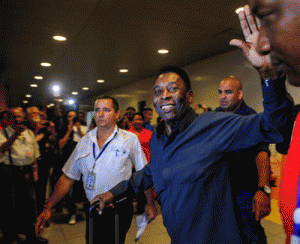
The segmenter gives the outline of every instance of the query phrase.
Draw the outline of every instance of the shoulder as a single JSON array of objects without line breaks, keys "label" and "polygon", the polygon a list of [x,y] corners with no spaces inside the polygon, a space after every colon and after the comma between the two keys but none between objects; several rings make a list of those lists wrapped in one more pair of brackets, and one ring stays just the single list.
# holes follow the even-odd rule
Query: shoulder
[{"label": "shoulder", "polygon": [[237,113],[238,114],[242,115],[246,115],[257,114],[257,113],[254,109],[250,107],[245,103],[243,103],[242,106]]},{"label": "shoulder", "polygon": [[34,138],[35,138],[34,132],[30,129],[26,128],[28,129],[25,129],[22,133],[26,134]]},{"label": "shoulder", "polygon": [[134,140],[132,141],[138,140],[137,136],[132,132],[122,129],[119,128],[118,134],[118,138],[121,139],[130,140]]},{"label": "shoulder", "polygon": [[123,129],[119,129],[117,139],[118,143],[121,144],[126,147],[133,147],[138,144],[140,144],[139,141],[138,137],[133,133]]},{"label": "shoulder", "polygon": [[86,134],[80,139],[78,143],[78,147],[85,146],[89,143],[92,142],[92,137],[96,137],[96,130],[94,130],[98,128],[96,128],[92,130]]}]

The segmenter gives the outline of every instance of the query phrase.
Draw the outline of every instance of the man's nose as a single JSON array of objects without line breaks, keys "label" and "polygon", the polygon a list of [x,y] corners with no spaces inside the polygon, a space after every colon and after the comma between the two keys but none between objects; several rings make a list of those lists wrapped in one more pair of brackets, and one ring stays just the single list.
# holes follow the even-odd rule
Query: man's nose
[{"label": "man's nose", "polygon": [[271,51],[271,45],[268,37],[267,37],[265,28],[261,28],[259,32],[257,48],[257,51],[262,55],[268,55]]},{"label": "man's nose", "polygon": [[226,94],[223,92],[221,93],[219,93],[220,100],[221,99],[222,99],[226,98]]},{"label": "man's nose", "polygon": [[163,93],[162,94],[161,98],[164,99],[170,98],[170,91],[169,93],[168,89],[164,89]]}]

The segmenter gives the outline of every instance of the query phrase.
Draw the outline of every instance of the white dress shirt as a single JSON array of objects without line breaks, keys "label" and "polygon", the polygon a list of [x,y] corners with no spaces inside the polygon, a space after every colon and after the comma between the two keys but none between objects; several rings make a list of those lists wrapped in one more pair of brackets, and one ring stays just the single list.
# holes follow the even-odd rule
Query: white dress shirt
[{"label": "white dress shirt", "polygon": [[[36,158],[40,157],[40,153],[38,144],[35,139],[34,132],[28,129],[27,129],[22,132],[14,142],[11,148],[11,155],[13,163],[13,165],[18,166],[22,166],[31,165],[34,161]],[[6,131],[8,136],[10,139],[15,132],[15,130],[10,126],[9,126],[4,129],[0,131],[0,145],[6,142],[8,139],[5,134],[5,129]],[[0,152],[0,163],[3,163],[7,165],[11,165],[9,158],[9,152],[7,151],[3,153]]]},{"label": "white dress shirt", "polygon": [[[141,170],[145,166],[147,162],[139,141],[136,135],[122,129],[118,129],[116,125],[114,131],[112,134],[106,141],[101,150],[99,148],[97,142],[97,127],[85,135],[78,143],[75,149],[63,168],[63,172],[72,179],[79,180],[82,174],[84,187],[88,200],[91,201],[96,195],[104,193],[108,191],[120,182],[124,180],[128,180],[132,174],[132,166],[134,165],[137,170]],[[89,190],[87,187],[87,180],[90,171],[95,174],[94,190]],[[93,143],[95,146],[95,154],[96,158],[103,151],[100,157],[95,161],[93,149]]]}]

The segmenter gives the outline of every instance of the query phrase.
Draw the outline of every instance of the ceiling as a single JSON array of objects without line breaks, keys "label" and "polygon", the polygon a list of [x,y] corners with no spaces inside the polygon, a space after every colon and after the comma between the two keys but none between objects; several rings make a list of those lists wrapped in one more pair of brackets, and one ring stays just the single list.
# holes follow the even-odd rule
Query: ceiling
[{"label": "ceiling", "polygon": [[[172,64],[180,67],[234,49],[227,43],[234,38],[242,38],[242,34],[235,9],[247,4],[247,0],[189,0],[185,1],[173,0],[153,0],[149,1],[133,0],[34,0],[27,1],[14,0],[3,0],[1,4],[1,23],[0,56],[1,80],[6,83],[8,103],[11,107],[23,105],[23,100],[29,100],[28,105],[46,105],[54,101],[54,96],[51,90],[52,85],[57,84],[61,85],[61,98],[65,99],[73,97],[82,105],[89,105],[97,95],[138,80],[154,76],[162,66]],[[57,34],[67,37],[67,42],[57,42],[52,37]],[[44,61],[50,62],[53,66],[46,68],[39,64]],[[170,53],[162,55],[158,53],[158,49],[167,49]],[[128,73],[123,74],[118,71],[123,68],[128,69]],[[42,80],[33,79],[36,75],[43,76]],[[29,86],[33,83],[39,84],[36,89]],[[70,94],[74,91],[78,91],[77,97]],[[104,79],[105,83],[96,83],[100,79]],[[83,91],[81,87],[88,87],[89,91]],[[31,94],[32,98],[25,98],[25,94]]]}]

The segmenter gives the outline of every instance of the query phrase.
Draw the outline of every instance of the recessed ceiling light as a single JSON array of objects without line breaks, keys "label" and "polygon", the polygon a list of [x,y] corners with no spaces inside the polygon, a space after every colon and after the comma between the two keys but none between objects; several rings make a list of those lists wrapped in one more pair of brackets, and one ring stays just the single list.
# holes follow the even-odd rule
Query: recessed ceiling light
[{"label": "recessed ceiling light", "polygon": [[54,103],[52,103],[48,105],[52,106],[56,106],[55,105]]},{"label": "recessed ceiling light", "polygon": [[26,100],[24,100],[23,103],[26,104],[29,102]]},{"label": "recessed ceiling light", "polygon": [[165,54],[169,52],[168,50],[164,49],[160,49],[159,51],[158,49],[158,53],[163,54]]},{"label": "recessed ceiling light", "polygon": [[36,84],[32,84],[29,86],[34,87],[38,87],[38,85]]},{"label": "recessed ceiling light", "polygon": [[244,7],[241,7],[235,10],[235,11],[238,15],[239,12],[244,10]]},{"label": "recessed ceiling light", "polygon": [[72,95],[78,95],[78,92],[72,92]]},{"label": "recessed ceiling light", "polygon": [[49,67],[52,65],[50,63],[44,62],[40,64],[42,65],[40,66]]},{"label": "recessed ceiling light", "polygon": [[120,69],[119,72],[124,73],[128,72],[128,69]]},{"label": "recessed ceiling light", "polygon": [[32,95],[29,94],[25,95],[25,97],[30,98],[31,96]]},{"label": "recessed ceiling light", "polygon": [[97,80],[98,83],[104,83],[104,80]]},{"label": "recessed ceiling light", "polygon": [[52,88],[54,92],[58,92],[60,89],[61,88],[57,85],[54,85]]},{"label": "recessed ceiling light", "polygon": [[82,90],[89,90],[89,88],[87,87],[83,87]]},{"label": "recessed ceiling light", "polygon": [[66,37],[62,36],[53,36],[53,40],[54,39],[58,41],[65,41],[68,39]]},{"label": "recessed ceiling light", "polygon": [[58,102],[63,102],[63,99],[58,99]]},{"label": "recessed ceiling light", "polygon": [[34,79],[39,79],[40,80],[44,78],[41,76],[34,76]]}]

